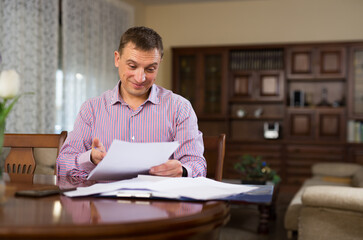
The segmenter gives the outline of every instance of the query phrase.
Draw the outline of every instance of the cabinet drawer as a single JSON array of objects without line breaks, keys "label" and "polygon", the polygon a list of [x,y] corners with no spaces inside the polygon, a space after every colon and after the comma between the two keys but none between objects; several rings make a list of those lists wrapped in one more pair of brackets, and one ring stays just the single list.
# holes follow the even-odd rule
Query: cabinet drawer
[{"label": "cabinet drawer", "polygon": [[333,155],[340,154],[338,155],[343,155],[345,151],[343,146],[337,145],[339,146],[331,146],[323,145],[325,146],[305,145],[288,145],[286,149],[287,149],[287,154],[299,154],[304,153],[321,155],[326,154]]}]

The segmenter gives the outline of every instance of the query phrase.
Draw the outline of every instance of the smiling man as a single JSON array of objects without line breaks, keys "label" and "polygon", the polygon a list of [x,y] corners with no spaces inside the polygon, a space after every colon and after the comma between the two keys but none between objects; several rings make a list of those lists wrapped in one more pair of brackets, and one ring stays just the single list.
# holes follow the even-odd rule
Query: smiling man
[{"label": "smiling man", "polygon": [[191,177],[206,176],[206,162],[203,156],[204,149],[202,135],[198,128],[196,115],[190,103],[182,97],[154,84],[156,79],[163,55],[163,46],[161,37],[154,30],[144,27],[134,27],[127,30],[121,38],[118,51],[114,51],[115,65],[118,69],[120,80],[113,90],[107,91],[100,96],[86,101],[82,106],[76,120],[73,131],[69,133],[57,159],[57,175],[66,175],[82,177],[87,177],[90,172],[106,155],[111,144],[114,139],[131,142],[165,142],[178,141],[180,146],[166,163],[150,168],[149,173],[153,175],[175,177],[187,176]]}]

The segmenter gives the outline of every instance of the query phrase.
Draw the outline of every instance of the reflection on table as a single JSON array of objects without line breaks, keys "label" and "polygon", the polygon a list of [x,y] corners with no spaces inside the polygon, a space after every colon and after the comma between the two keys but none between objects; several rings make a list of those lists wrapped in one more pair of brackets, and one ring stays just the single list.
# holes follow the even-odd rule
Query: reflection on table
[{"label": "reflection on table", "polygon": [[6,202],[0,205],[0,239],[7,237],[37,239],[41,236],[54,239],[69,238],[85,238],[90,239],[102,236],[103,239],[135,237],[137,239],[164,239],[174,235],[185,239],[192,237],[212,239],[218,235],[218,228],[224,225],[229,219],[229,205],[223,202],[185,202],[179,201],[145,200],[110,198],[89,197],[85,198],[69,198],[63,195],[57,195],[39,198],[15,197],[15,192],[19,190],[55,188],[59,187],[61,190],[72,189],[82,186],[88,186],[95,183],[80,179],[71,179],[64,177],[58,178],[54,176],[35,175],[31,183],[22,183],[6,182]]}]

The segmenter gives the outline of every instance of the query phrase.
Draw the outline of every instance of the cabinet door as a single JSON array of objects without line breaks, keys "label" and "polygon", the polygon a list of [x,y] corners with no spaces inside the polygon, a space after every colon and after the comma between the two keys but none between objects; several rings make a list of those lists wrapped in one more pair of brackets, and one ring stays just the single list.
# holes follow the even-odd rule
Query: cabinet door
[{"label": "cabinet door", "polygon": [[283,72],[281,71],[259,71],[257,74],[257,87],[256,98],[259,100],[267,101],[272,100],[282,101],[284,98],[284,83]]},{"label": "cabinet door", "polygon": [[181,95],[190,101],[195,109],[197,109],[197,97],[196,92],[197,86],[198,73],[197,69],[199,69],[198,62],[198,56],[195,52],[188,50],[183,51],[174,49],[173,52],[173,91]]},{"label": "cabinet door", "polygon": [[344,108],[320,108],[314,109],[300,108],[289,108],[287,112],[287,138],[297,140],[324,141],[345,141],[345,125]]},{"label": "cabinet door", "polygon": [[348,101],[349,113],[350,117],[359,120],[363,120],[363,46],[358,47],[353,47],[350,52],[350,63],[349,86],[349,91],[348,95],[349,97]]},{"label": "cabinet door", "polygon": [[317,112],[317,120],[318,124],[317,133],[317,140],[330,140],[343,141],[346,139],[345,136],[345,122],[344,111],[342,108],[330,109],[332,108],[328,108],[324,109],[318,109]]},{"label": "cabinet door", "polygon": [[253,98],[253,92],[252,92],[255,87],[254,85],[255,73],[252,71],[238,71],[232,73],[232,78],[231,95],[232,99],[245,100],[252,100]]},{"label": "cabinet door", "polygon": [[232,99],[238,101],[282,101],[284,98],[284,84],[283,71],[275,70],[261,70],[259,71],[237,71],[233,72],[232,77],[232,81],[231,91]]},{"label": "cabinet door", "polygon": [[224,50],[185,48],[175,48],[173,51],[173,91],[188,99],[192,104],[199,118],[200,117],[222,117],[226,112],[226,84],[228,58],[227,52]]},{"label": "cabinet door", "polygon": [[201,114],[204,116],[222,116],[226,111],[226,100],[226,92],[227,62],[228,60],[226,52],[220,51],[205,50],[202,54],[203,77],[202,79],[201,88],[197,89],[197,94],[200,99],[201,103]]},{"label": "cabinet door", "polygon": [[292,47],[287,50],[286,64],[287,68],[287,75],[288,79],[344,79],[346,76],[346,48],[342,46],[305,46],[303,47]]},{"label": "cabinet door", "polygon": [[315,73],[314,67],[315,67],[314,63],[315,55],[314,49],[311,47],[296,47],[292,48],[287,49],[286,59],[287,77],[289,79],[312,79],[314,76],[314,71]]},{"label": "cabinet door", "polygon": [[287,127],[285,131],[286,132],[286,136],[288,139],[301,140],[314,140],[315,138],[315,113],[313,110],[309,109],[301,109],[289,108],[287,112]]},{"label": "cabinet door", "polygon": [[330,79],[342,79],[346,77],[346,51],[345,47],[338,47],[323,47],[317,48],[317,54],[316,54],[318,62],[318,66],[316,76],[317,78],[321,79],[325,78]]}]

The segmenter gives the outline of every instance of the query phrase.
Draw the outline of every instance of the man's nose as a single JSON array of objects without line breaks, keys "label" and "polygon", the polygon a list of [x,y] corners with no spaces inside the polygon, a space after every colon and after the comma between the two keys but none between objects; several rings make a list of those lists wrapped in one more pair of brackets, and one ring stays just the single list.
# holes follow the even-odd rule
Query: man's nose
[{"label": "man's nose", "polygon": [[144,71],[142,70],[144,69],[140,69],[136,71],[135,76],[135,80],[138,82],[144,82],[146,79],[146,75]]}]

